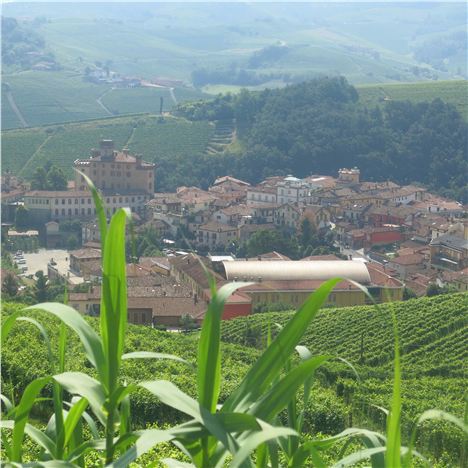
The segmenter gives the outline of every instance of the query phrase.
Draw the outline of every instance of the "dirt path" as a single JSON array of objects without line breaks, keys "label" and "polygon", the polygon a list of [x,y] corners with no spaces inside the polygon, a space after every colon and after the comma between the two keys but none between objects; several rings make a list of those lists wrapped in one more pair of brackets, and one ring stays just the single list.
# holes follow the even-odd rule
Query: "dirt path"
[{"label": "dirt path", "polygon": [[109,110],[102,102],[102,98],[107,94],[113,90],[115,88],[111,88],[107,90],[96,99],[96,101],[98,104],[108,115],[112,116],[115,114]]},{"label": "dirt path", "polygon": [[12,94],[11,91],[7,91],[6,95],[9,103],[11,107],[21,124],[23,128],[25,128],[29,126],[28,124],[21,113],[15,102]]},{"label": "dirt path", "polygon": [[34,152],[31,156],[26,162],[23,166],[18,175],[22,175],[27,167],[32,162],[34,158],[48,141],[52,138],[53,134],[52,134],[48,136],[47,137],[39,146]]},{"label": "dirt path", "polygon": [[172,87],[170,88],[169,89],[170,95],[173,101],[174,105],[177,105],[178,103],[177,99],[174,92],[174,88]]}]

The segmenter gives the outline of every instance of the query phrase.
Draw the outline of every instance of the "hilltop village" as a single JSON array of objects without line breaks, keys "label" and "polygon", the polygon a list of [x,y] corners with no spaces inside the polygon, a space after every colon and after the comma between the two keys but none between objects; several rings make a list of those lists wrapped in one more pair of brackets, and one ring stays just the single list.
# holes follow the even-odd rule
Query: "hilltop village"
[{"label": "hilltop village", "polygon": [[[362,283],[376,302],[395,301],[427,294],[432,289],[468,290],[468,234],[467,207],[429,192],[422,187],[413,185],[400,186],[391,181],[378,182],[362,181],[359,168],[342,168],[335,177],[328,175],[274,176],[254,185],[227,175],[220,175],[207,190],[184,186],[171,193],[157,193],[157,167],[125,149],[117,150],[111,140],[102,140],[88,157],[74,161],[75,177],[64,190],[34,190],[11,174],[2,175],[2,241],[17,267],[16,282],[31,279],[26,251],[45,247],[53,252],[66,248],[66,256],[60,262],[45,250],[43,270],[49,281],[66,282],[69,288],[69,304],[84,314],[99,315],[101,266],[100,237],[93,200],[83,175],[87,175],[101,192],[109,218],[121,206],[132,211],[131,238],[137,240],[150,233],[161,247],[157,255],[133,254],[130,240],[127,264],[129,319],[133,323],[177,328],[187,317],[195,324],[202,320],[210,297],[207,269],[219,286],[229,281],[247,281],[252,283],[241,288],[228,301],[222,318],[227,319],[264,310],[295,308],[325,280],[337,276]],[[327,306],[343,306],[365,304],[372,301],[352,281],[342,280],[329,297]],[[271,237],[275,239],[302,239],[303,247],[314,243],[314,248],[289,252],[268,248]]]}]

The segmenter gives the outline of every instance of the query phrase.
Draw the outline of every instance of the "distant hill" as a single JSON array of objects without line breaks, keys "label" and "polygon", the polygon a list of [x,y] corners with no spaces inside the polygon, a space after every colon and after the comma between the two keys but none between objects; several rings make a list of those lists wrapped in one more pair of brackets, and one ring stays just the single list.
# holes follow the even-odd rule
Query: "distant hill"
[{"label": "distant hill", "polygon": [[438,98],[455,106],[460,113],[468,122],[468,80],[456,80],[452,81],[422,82],[414,83],[358,85],[357,88],[360,98],[366,105],[377,105],[381,106],[393,100],[408,100],[414,102],[429,101]]}]

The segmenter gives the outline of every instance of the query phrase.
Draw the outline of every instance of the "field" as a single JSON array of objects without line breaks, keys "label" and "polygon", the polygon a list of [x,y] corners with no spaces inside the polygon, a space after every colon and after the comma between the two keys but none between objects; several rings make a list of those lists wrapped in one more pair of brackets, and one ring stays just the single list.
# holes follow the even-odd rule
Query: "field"
[{"label": "field", "polygon": [[73,176],[72,164],[75,159],[88,157],[91,148],[96,147],[100,139],[114,139],[116,149],[128,146],[132,152],[141,153],[146,160],[159,162],[176,158],[187,158],[205,152],[209,142],[215,131],[215,126],[207,122],[191,122],[166,116],[162,121],[158,116],[142,115],[129,116],[37,128],[3,131],[2,136],[2,171],[9,169],[14,173],[29,179],[37,167],[49,160],[62,168],[69,178]]},{"label": "field", "polygon": [[[47,375],[50,365],[45,344],[36,328],[23,322],[16,325],[2,348],[2,376],[4,384],[2,391],[10,397],[21,395],[27,383],[40,376]],[[128,325],[125,342],[125,352],[143,350],[173,354],[186,360],[192,365],[196,363],[198,336],[161,332],[148,327]],[[124,361],[122,378],[129,382],[158,379],[168,379],[192,397],[196,397],[196,369],[185,364],[166,360],[145,359]],[[323,433],[343,429],[347,419],[346,408],[330,390],[316,386],[314,393],[314,398],[306,412],[307,426]],[[222,344],[222,376],[220,401],[224,401],[259,356],[259,351],[237,345]],[[183,415],[166,406],[144,390],[132,396],[132,424],[139,428],[145,424],[172,425],[185,420]],[[76,334],[69,333],[65,369],[94,374],[88,366]],[[50,318],[42,313],[38,312],[31,315],[44,324],[53,346],[56,346],[59,330],[58,321]],[[12,312],[21,308],[21,304],[11,304],[5,303],[2,310],[2,320],[6,319]],[[168,455],[159,450],[152,456],[158,459]],[[86,318],[94,327],[98,329],[98,319]],[[34,415],[40,423],[42,414],[38,409]]]},{"label": "field", "polygon": [[[99,85],[84,81],[81,73],[63,70],[51,72],[29,71],[3,76],[3,83],[7,84],[15,103],[25,120],[28,127],[79,121],[119,115],[141,113],[159,113],[160,107],[160,97],[163,97],[163,111],[170,111],[176,103],[203,98],[205,94],[192,88],[176,88],[171,91],[167,88],[147,87],[125,88],[113,88],[107,84]],[[2,91],[2,129],[21,128],[22,124],[11,107],[7,97],[7,93]]]},{"label": "field", "polygon": [[170,159],[176,157],[188,158],[192,155],[204,152],[210,139],[214,132],[214,126],[204,121],[198,122],[191,122],[183,119],[165,118],[162,122],[155,118],[151,118],[144,121],[144,124],[137,127],[129,144],[131,152],[143,154],[148,159],[157,163],[159,159]]},{"label": "field", "polygon": [[423,82],[419,83],[386,84],[378,85],[363,85],[357,87],[360,98],[366,105],[381,105],[385,103],[385,100],[407,100],[415,102],[428,101],[439,98],[448,103],[453,104],[466,120],[468,120],[468,80],[459,80],[457,81]]},{"label": "field", "polygon": [[[384,422],[381,411],[376,409],[373,405],[388,407],[390,403],[393,354],[392,317],[391,312],[395,312],[397,318],[402,358],[404,426],[408,429],[412,420],[427,409],[436,408],[452,412],[462,418],[465,410],[464,393],[466,385],[468,354],[468,294],[455,294],[382,305],[377,309],[370,306],[322,310],[304,336],[302,342],[315,354],[332,354],[348,360],[356,367],[363,382],[357,382],[349,370],[339,365],[330,368],[323,378],[324,384],[333,388],[346,404],[351,405],[353,421],[360,421],[383,428]],[[275,323],[283,324],[290,318],[291,312],[259,314],[222,323],[222,339],[226,342],[250,345],[259,348],[264,347],[268,324],[275,330]],[[459,453],[461,435],[441,426],[436,429],[426,429],[420,443],[439,457],[443,449]]]}]

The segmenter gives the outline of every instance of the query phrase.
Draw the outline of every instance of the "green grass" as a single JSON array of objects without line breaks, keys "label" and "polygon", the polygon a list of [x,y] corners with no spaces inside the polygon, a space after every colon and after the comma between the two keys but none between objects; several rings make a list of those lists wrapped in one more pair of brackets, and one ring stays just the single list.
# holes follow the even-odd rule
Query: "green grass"
[{"label": "green grass", "polygon": [[[465,345],[468,328],[467,310],[468,294],[461,293],[380,305],[380,311],[371,306],[360,306],[336,309],[325,309],[321,311],[313,325],[305,334],[302,343],[307,346],[315,353],[332,353],[365,366],[388,369],[393,363],[393,352],[391,318],[392,310],[397,314],[403,369],[407,365],[405,372],[419,376],[435,375],[457,377],[463,377],[467,371],[468,349]],[[222,337],[227,342],[249,344],[248,335],[264,332],[267,321],[284,323],[293,315],[289,312],[279,313],[259,314],[223,323]]]},{"label": "green grass", "polygon": [[373,106],[385,104],[385,98],[393,100],[407,100],[415,102],[426,101],[431,101],[436,98],[440,99],[455,106],[460,113],[468,120],[468,80],[459,80],[457,81],[423,82],[417,83],[388,84],[376,85],[366,85],[358,86],[359,95],[364,104]]},{"label": "green grass", "polygon": [[103,117],[108,115],[98,104],[96,100],[108,87],[85,82],[80,75],[67,71],[49,72],[29,71],[2,77],[3,81],[9,84],[16,104],[29,126],[36,126],[54,123],[65,122]]},{"label": "green grass", "polygon": [[[30,178],[37,167],[43,165],[49,161],[63,169],[69,178],[73,178],[73,162],[78,158],[88,158],[92,147],[97,147],[100,139],[110,139],[114,140],[116,149],[120,149],[124,146],[131,134],[133,128],[131,123],[128,119],[124,120],[117,119],[108,121],[98,121],[87,123],[66,125],[57,127],[51,137],[40,149],[28,163],[23,166],[19,173],[22,177]],[[12,159],[10,153],[5,153],[6,160]],[[29,137],[29,131],[23,130],[23,132],[27,133]]]},{"label": "green grass", "polygon": [[204,121],[192,122],[182,119],[178,119],[171,117],[165,117],[162,122],[155,118],[148,118],[143,125],[139,125],[136,130],[129,145],[130,150],[136,153],[141,153],[149,161],[153,161],[157,163],[162,159],[170,159],[177,157],[190,158],[190,156],[204,152],[209,141],[214,132],[214,125]]},{"label": "green grass", "polygon": [[118,88],[111,91],[102,98],[103,103],[113,114],[144,113],[144,112],[158,114],[160,107],[160,98],[163,97],[163,111],[170,111],[175,104],[172,99],[168,89],[164,88],[148,88],[141,87],[137,88]]},{"label": "green grass", "polygon": [[[400,341],[402,373],[403,421],[404,432],[408,433],[414,418],[430,408],[442,409],[463,418],[465,407],[464,395],[466,382],[468,355],[468,292],[381,305],[379,311],[370,305],[336,309],[323,309],[305,333],[301,343],[309,348],[314,354],[330,353],[349,360],[356,368],[362,379],[361,383],[354,378],[351,372],[340,365],[330,367],[322,378],[323,383],[333,389],[351,409],[353,424],[385,430],[385,420],[382,412],[373,405],[389,408],[392,394],[393,340],[391,312],[396,312]],[[222,339],[227,343],[245,344],[261,348],[265,344],[268,323],[285,324],[292,316],[291,312],[258,314],[225,322],[222,327]],[[462,433],[440,422],[439,426],[422,429],[418,440],[420,446],[437,458],[441,457],[444,451],[452,454],[459,464],[463,442]]]},{"label": "green grass", "polygon": [[2,129],[21,128],[22,125],[16,114],[13,110],[7,98],[6,93],[2,91],[1,98],[2,98],[1,115],[1,121]]},{"label": "green grass", "polygon": [[[142,115],[120,117],[39,128],[32,128],[17,130],[2,131],[2,170],[10,169],[16,174],[30,179],[36,167],[50,161],[62,168],[69,177],[73,176],[72,166],[75,159],[88,157],[92,147],[96,147],[100,139],[114,139],[116,149],[120,149],[128,143],[131,151],[142,154],[147,161],[170,160],[175,157],[189,158],[193,155],[203,153],[214,131],[214,125],[207,122],[193,122],[166,116],[161,123],[158,116]],[[40,148],[48,136],[47,142]]]},{"label": "green grass", "polygon": [[14,130],[6,132],[3,132],[1,144],[2,148],[2,172],[9,170],[14,174],[19,174],[28,161],[40,145],[45,141],[48,136],[44,129],[29,129],[27,130]]}]

